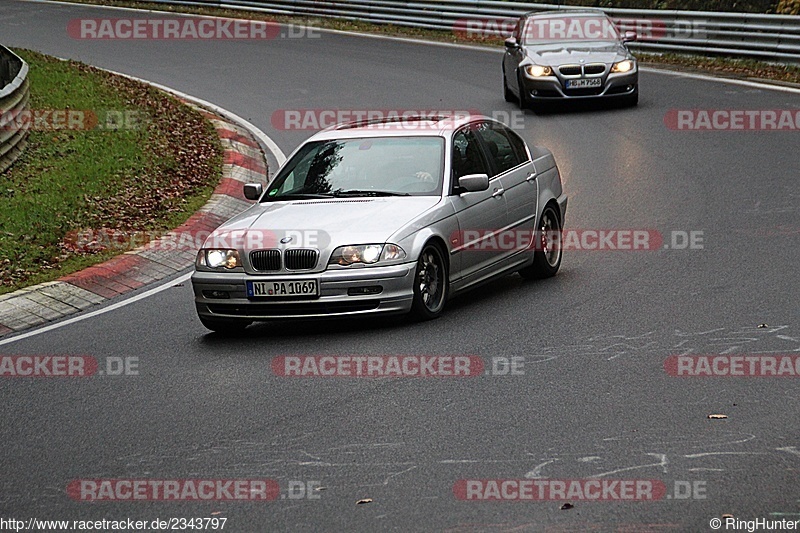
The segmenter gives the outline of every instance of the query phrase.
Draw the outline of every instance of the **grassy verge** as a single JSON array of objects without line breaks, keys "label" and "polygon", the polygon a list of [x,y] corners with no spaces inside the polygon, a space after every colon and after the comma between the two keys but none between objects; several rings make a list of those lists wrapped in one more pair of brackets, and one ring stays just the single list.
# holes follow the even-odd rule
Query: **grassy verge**
[{"label": "grassy verge", "polygon": [[82,231],[114,230],[122,232],[162,232],[179,225],[207,201],[221,174],[222,149],[212,126],[197,112],[149,86],[110,74],[76,62],[65,62],[27,50],[16,50],[30,65],[31,100],[30,107],[35,114],[45,110],[71,110],[81,112],[85,120],[71,129],[56,121],[33,122],[25,154],[0,179],[0,293],[51,280],[97,263],[143,242],[88,248],[71,246],[69,236]]},{"label": "grassy verge", "polygon": [[[502,46],[503,39],[469,39],[457,32],[396,26],[332,18],[294,16],[277,16],[248,11],[210,7],[170,5],[130,0],[66,0],[87,4],[108,5],[173,12],[256,20],[265,20],[306,25],[321,28],[368,33],[399,37],[416,38],[444,42],[491,46]],[[729,76],[754,78],[800,84],[800,66],[771,63],[755,60],[675,54],[636,53],[642,63],[687,68],[697,71]]]}]

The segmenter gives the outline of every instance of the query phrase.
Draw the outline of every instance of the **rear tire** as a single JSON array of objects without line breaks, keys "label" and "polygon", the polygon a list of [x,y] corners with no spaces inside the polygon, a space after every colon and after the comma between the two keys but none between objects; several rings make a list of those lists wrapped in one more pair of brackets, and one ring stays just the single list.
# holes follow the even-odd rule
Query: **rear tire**
[{"label": "rear tire", "polygon": [[200,320],[204,327],[219,334],[226,335],[234,334],[243,332],[252,322],[250,321],[246,321],[227,319],[213,319],[200,316]]},{"label": "rear tire", "polygon": [[410,315],[412,319],[419,321],[431,320],[439,317],[443,311],[449,291],[449,278],[444,256],[439,246],[430,243],[425,245],[418,259],[413,282],[413,300]]},{"label": "rear tire", "polygon": [[553,204],[548,204],[543,211],[537,231],[539,241],[535,243],[534,260],[531,266],[521,269],[519,272],[522,277],[528,279],[541,279],[554,276],[559,270],[562,257],[561,237],[562,226],[559,213]]}]

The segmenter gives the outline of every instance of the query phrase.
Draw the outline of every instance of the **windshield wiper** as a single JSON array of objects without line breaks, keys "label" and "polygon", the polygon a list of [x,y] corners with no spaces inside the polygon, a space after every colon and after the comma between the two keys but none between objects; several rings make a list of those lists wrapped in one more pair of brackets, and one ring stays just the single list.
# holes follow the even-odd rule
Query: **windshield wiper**
[{"label": "windshield wiper", "polygon": [[265,196],[262,201],[279,201],[286,200],[309,199],[331,198],[335,195],[331,194],[311,193],[294,193],[292,194],[285,194],[278,196],[274,196],[270,197],[269,195]]},{"label": "windshield wiper", "polygon": [[347,197],[370,196],[382,197],[395,196],[410,196],[410,193],[404,193],[388,191],[376,190],[368,189],[370,190],[340,190],[334,191],[333,196],[338,197]]}]

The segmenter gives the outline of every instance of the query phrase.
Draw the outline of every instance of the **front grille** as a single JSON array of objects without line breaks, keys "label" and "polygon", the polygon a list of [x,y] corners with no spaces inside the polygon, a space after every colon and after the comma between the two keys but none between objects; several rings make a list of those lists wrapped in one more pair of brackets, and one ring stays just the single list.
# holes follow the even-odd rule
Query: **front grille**
[{"label": "front grille", "polygon": [[569,76],[581,75],[581,65],[563,65],[559,67],[559,70],[562,75]]},{"label": "front grille", "polygon": [[585,74],[590,75],[602,74],[605,70],[606,66],[600,62],[596,64],[589,64],[585,65]]},{"label": "front grille", "polygon": [[278,316],[297,316],[323,314],[334,314],[374,310],[378,308],[381,300],[360,300],[356,302],[333,302],[325,303],[321,302],[299,303],[247,304],[243,305],[233,304],[208,304],[209,311],[218,315],[263,317]]},{"label": "front grille", "polygon": [[310,270],[316,267],[318,254],[317,250],[309,249],[289,249],[285,251],[285,268],[288,270]]},{"label": "front grille", "polygon": [[263,272],[280,270],[281,264],[280,251],[275,249],[269,250],[261,250],[250,252],[250,262],[255,270]]}]

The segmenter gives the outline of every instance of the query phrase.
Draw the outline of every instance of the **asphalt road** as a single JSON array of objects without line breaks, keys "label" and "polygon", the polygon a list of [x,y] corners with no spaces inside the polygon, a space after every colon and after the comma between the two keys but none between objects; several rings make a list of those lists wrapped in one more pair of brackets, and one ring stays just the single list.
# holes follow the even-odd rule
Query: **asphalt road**
[{"label": "asphalt road", "polygon": [[[800,231],[798,132],[689,132],[668,130],[663,119],[670,109],[799,109],[800,95],[647,71],[641,74],[641,102],[635,109],[589,109],[545,115],[525,114],[518,131],[529,141],[553,150],[570,197],[566,224],[575,229],[656,229],[670,242],[672,232],[702,232],[703,249],[566,252],[559,276],[545,282],[527,282],[515,274],[455,300],[441,319],[417,325],[394,319],[255,325],[237,340],[210,335],[197,320],[188,283],[98,316],[0,347],[2,355],[65,354],[138,359],[139,376],[0,380],[2,463],[0,467],[0,518],[143,519],[201,516],[227,517],[226,530],[425,531],[709,531],[709,519],[728,513],[742,519],[800,519],[800,394],[798,378],[675,378],[664,372],[664,359],[675,354],[755,354],[800,352],[798,242]],[[0,4],[0,39],[4,44],[75,59],[161,83],[215,103],[251,120],[288,153],[311,132],[277,130],[270,121],[274,112],[287,109],[477,109],[489,114],[516,110],[501,99],[499,53],[323,33],[319,37],[262,41],[108,41],[71,39],[65,31],[70,19],[131,16],[98,8],[2,0]],[[274,357],[293,354],[340,355],[442,354],[524,358],[523,374],[444,379],[304,379],[276,377],[269,366]],[[187,479],[271,478],[279,483],[282,498],[268,502],[77,502],[65,492],[72,479]],[[669,495],[658,501],[589,502],[573,498],[531,502],[459,501],[452,487],[461,479],[588,479],[661,480]],[[301,481],[325,487],[302,499],[288,498],[289,483]],[[702,489],[687,500],[674,491],[676,482]],[[708,420],[718,412],[728,419]]]}]

